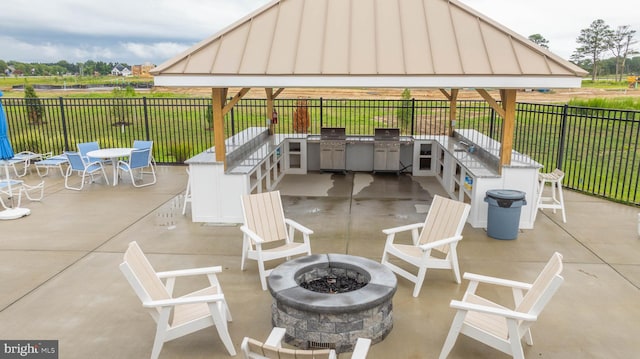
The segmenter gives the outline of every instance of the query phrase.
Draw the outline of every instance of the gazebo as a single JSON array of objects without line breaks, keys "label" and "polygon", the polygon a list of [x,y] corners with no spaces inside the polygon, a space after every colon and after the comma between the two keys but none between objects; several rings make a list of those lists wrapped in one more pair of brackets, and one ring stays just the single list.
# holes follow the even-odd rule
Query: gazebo
[{"label": "gazebo", "polygon": [[[152,70],[156,86],[179,87],[211,87],[212,93],[216,161],[225,163],[224,115],[252,88],[265,88],[267,103],[266,113],[272,113],[274,99],[286,88],[438,88],[450,102],[450,134],[455,129],[456,101],[459,89],[474,88],[503,119],[499,169],[511,163],[517,89],[530,88],[579,88],[585,71],[499,24],[456,0],[274,0],[259,9]],[[500,103],[488,93],[489,88],[499,90]],[[227,102],[229,88],[239,88],[238,92]]]}]

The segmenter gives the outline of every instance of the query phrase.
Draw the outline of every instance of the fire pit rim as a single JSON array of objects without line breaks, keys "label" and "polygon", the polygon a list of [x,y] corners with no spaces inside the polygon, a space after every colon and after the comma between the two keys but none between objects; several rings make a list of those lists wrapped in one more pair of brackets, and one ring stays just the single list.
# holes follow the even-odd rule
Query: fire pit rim
[{"label": "fire pit rim", "polygon": [[[320,313],[345,313],[367,309],[389,300],[394,294],[397,288],[397,278],[393,272],[379,263],[366,258],[350,255],[329,253],[300,257],[281,264],[272,271],[268,278],[268,288],[275,300],[295,309]],[[366,271],[369,281],[367,285],[355,291],[334,294],[314,292],[301,287],[295,280],[301,272],[310,270],[317,267],[329,267],[333,265],[340,268],[359,269]]]}]

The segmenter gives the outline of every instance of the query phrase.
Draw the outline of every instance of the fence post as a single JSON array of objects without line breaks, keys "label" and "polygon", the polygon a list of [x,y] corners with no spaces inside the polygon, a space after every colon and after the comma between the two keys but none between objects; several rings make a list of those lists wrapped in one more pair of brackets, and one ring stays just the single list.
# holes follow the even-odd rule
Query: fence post
[{"label": "fence post", "polygon": [[63,133],[64,147],[64,151],[68,151],[69,149],[69,144],[68,133],[67,129],[65,113],[64,108],[63,98],[61,95],[59,98],[59,103],[61,118]]},{"label": "fence post", "polygon": [[323,126],[323,99],[324,98],[320,97],[320,128],[324,127]]},{"label": "fence post", "polygon": [[495,139],[494,129],[495,121],[495,110],[491,107],[489,107],[490,111],[490,120],[489,135],[490,137]]},{"label": "fence post", "polygon": [[143,97],[143,111],[144,115],[145,131],[145,137],[146,141],[150,141],[150,135],[149,124],[148,115],[147,98],[145,97]]},{"label": "fence post", "polygon": [[234,112],[235,106],[231,108],[230,113],[231,131],[231,136],[235,135],[235,125]]},{"label": "fence post", "polygon": [[415,132],[415,127],[414,129],[415,123],[415,117],[414,119],[415,111],[415,98],[412,98],[411,117],[411,135],[413,136]]},{"label": "fence post", "polygon": [[566,131],[566,125],[568,114],[568,104],[565,104],[563,107],[560,130],[560,137],[558,147],[559,145],[558,152],[558,156],[556,164],[556,168],[563,170],[564,154],[565,143]]}]

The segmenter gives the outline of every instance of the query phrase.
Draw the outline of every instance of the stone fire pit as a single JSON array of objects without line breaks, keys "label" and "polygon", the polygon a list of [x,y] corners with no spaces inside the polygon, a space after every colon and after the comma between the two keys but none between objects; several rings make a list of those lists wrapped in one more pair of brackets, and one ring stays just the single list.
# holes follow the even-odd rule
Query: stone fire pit
[{"label": "stone fire pit", "polygon": [[[283,263],[273,270],[268,279],[268,287],[273,298],[272,313],[272,325],[286,328],[285,342],[303,349],[318,348],[333,348],[338,353],[352,351],[358,337],[368,338],[372,340],[372,344],[382,341],[391,330],[393,325],[392,316],[392,298],[397,288],[397,277],[388,269],[379,263],[362,257],[338,254],[321,254],[302,257]],[[345,276],[366,283],[363,287],[349,292],[333,293],[321,293],[302,288],[299,283],[312,281],[326,277]]]}]

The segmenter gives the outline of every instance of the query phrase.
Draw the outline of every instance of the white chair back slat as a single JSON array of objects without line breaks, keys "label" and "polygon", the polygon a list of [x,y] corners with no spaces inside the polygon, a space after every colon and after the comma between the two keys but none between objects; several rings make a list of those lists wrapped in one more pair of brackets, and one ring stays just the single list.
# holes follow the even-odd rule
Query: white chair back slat
[{"label": "white chair back slat", "polygon": [[124,263],[128,266],[135,277],[140,287],[143,288],[148,297],[149,298],[140,297],[141,301],[152,300],[159,300],[170,299],[171,297],[163,283],[158,277],[152,266],[136,242],[131,242],[124,256]]},{"label": "white chair back slat", "polygon": [[[435,195],[427,216],[425,223],[420,235],[419,244],[425,244],[441,239],[453,237],[461,234],[466,220],[466,212],[468,212],[468,205],[462,202],[456,201]],[[446,254],[449,252],[449,245],[443,245],[436,249]]]},{"label": "white chair back slat", "polygon": [[249,229],[253,231],[265,241],[268,242],[286,239],[287,237],[284,213],[280,197],[279,191],[246,195],[242,198],[245,216],[245,223]]},{"label": "white chair back slat", "polygon": [[552,256],[541,272],[533,283],[531,289],[527,291],[520,304],[516,307],[516,311],[538,315],[563,281],[561,274],[563,267],[561,254],[556,252]]}]

